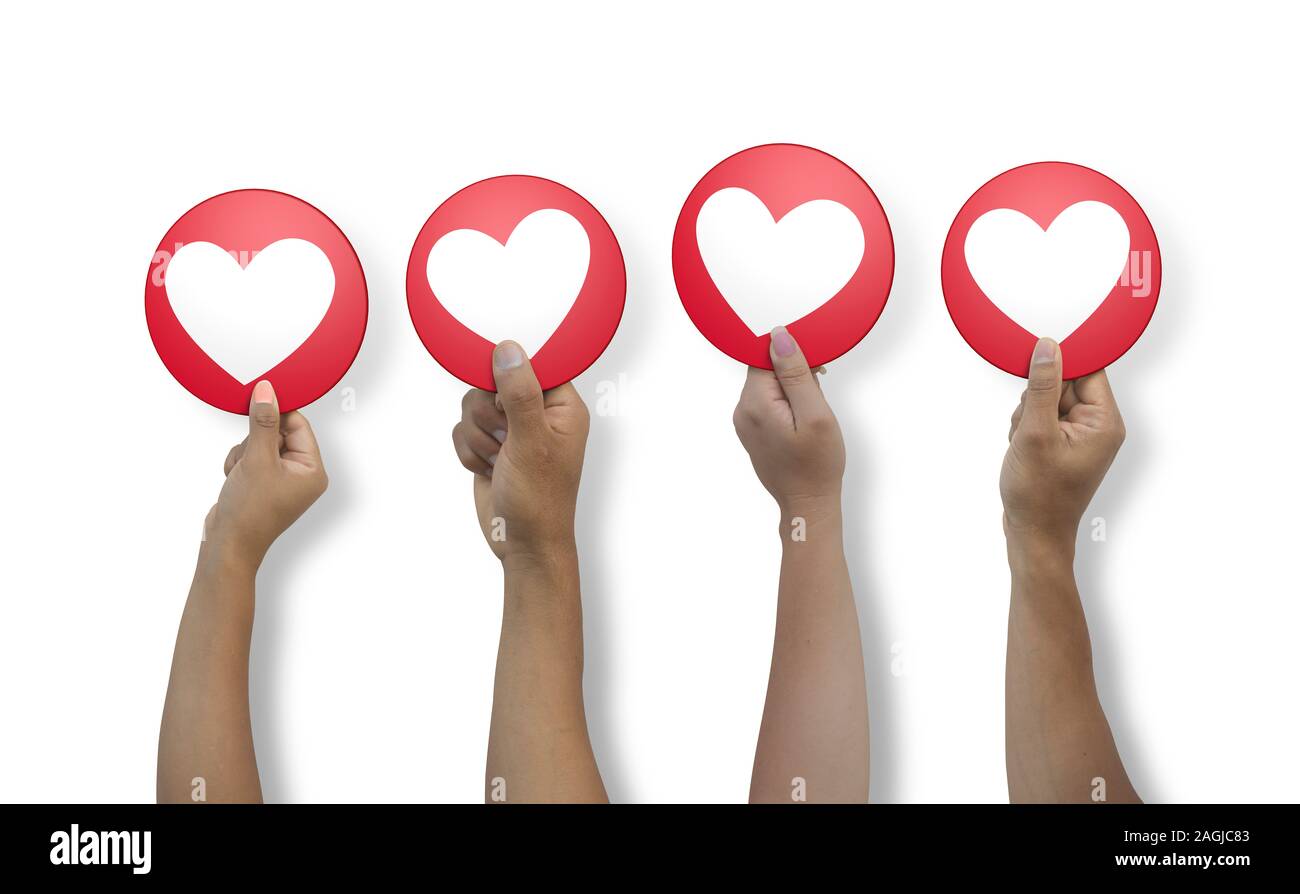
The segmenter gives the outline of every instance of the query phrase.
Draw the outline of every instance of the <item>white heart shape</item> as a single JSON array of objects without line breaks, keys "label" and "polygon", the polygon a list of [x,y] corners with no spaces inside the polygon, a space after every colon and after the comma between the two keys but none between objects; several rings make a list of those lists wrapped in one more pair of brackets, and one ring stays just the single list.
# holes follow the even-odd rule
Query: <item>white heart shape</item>
[{"label": "white heart shape", "polygon": [[713,193],[701,207],[696,224],[697,245],[708,274],[737,315],[756,336],[768,333],[775,327],[795,322],[826,303],[848,283],[861,262],[865,249],[865,235],[858,217],[842,203],[823,199],[808,201],[787,212],[778,222],[759,198],[744,188],[729,187]]},{"label": "white heart shape", "polygon": [[182,327],[211,359],[242,384],[248,384],[283,361],[308,339],[323,319],[333,299],[335,284],[333,267],[324,252],[310,241],[294,238],[275,241],[260,251],[243,267],[227,250],[209,242],[193,242],[183,245],[168,262],[163,280],[169,303]]},{"label": "white heart shape", "polygon": [[425,271],[431,290],[445,309],[471,330],[495,344],[507,338],[517,341],[531,358],[542,348],[569,312],[586,279],[590,258],[590,241],[582,224],[574,216],[557,209],[543,209],[530,213],[515,228],[504,245],[479,230],[460,229],[447,232],[431,247]]},{"label": "white heart shape", "polygon": [[980,289],[1001,311],[1035,336],[1064,340],[1089,318],[1116,285],[1129,260],[1130,234],[1122,216],[1106,203],[1085,200],[1072,205],[1059,214],[1046,230],[1021,212],[1004,208],[991,210],[980,216],[969,229],[964,248],[968,269]]}]

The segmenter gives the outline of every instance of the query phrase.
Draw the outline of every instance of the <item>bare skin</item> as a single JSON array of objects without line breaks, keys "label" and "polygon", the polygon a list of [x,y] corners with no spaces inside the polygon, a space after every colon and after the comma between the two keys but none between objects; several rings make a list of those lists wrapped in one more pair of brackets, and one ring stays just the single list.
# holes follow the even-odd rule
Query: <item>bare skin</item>
[{"label": "bare skin", "polygon": [[751,368],[732,420],[762,484],[779,504],[782,552],[775,637],[767,696],[756,749],[750,792],[750,802],[867,802],[869,782],[869,743],[866,684],[857,613],[843,547],[841,501],[845,448],[839,425],[798,345],[782,327],[772,334],[773,371]]},{"label": "bare skin", "polygon": [[157,774],[158,802],[261,802],[262,794],[253,745],[248,696],[248,668],[257,570],[274,540],[306,511],[325,490],[328,483],[315,437],[305,417],[296,412],[280,415],[271,383],[261,381],[255,388],[250,409],[248,437],[229,452],[225,464],[226,479],[217,502],[207,516],[195,574],[179,628],[160,731]]},{"label": "bare skin", "polygon": [[1012,585],[1006,669],[1006,759],[1010,799],[1014,802],[1090,802],[1103,784],[1107,802],[1136,802],[1140,800],[1125,771],[1096,690],[1089,635],[1073,572],[1075,540],[1082,517],[1124,440],[1124,426],[1104,371],[1063,384],[1060,348],[1049,339],[1040,340],[1034,351],[1027,387],[1012,420],[1000,482]]},{"label": "bare skin", "polygon": [[481,530],[504,569],[504,602],[485,779],[485,799],[490,803],[563,802],[606,802],[607,797],[589,740],[582,691],[583,657],[582,617],[574,516],[589,424],[589,412],[571,383],[543,392],[522,349],[515,342],[502,342],[492,355],[497,394],[475,389],[464,395],[461,420],[452,431],[454,447],[463,465],[474,474],[474,498]]}]

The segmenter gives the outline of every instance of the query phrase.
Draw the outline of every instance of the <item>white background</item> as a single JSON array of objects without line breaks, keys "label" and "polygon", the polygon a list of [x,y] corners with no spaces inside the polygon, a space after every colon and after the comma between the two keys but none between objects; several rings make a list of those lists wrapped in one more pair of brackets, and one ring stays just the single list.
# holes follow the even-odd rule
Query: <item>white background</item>
[{"label": "white background", "polygon": [[[275,187],[317,204],[348,234],[365,266],[372,304],[367,340],[342,386],[309,408],[332,477],[330,493],[276,545],[259,578],[252,686],[257,754],[270,801],[480,800],[500,604],[500,574],[474,522],[469,482],[449,444],[463,389],[424,352],[407,317],[403,278],[412,241],[431,210],[459,187],[498,173],[536,173],[571,185],[603,211],[623,245],[630,282],[624,323],[607,353],[577,383],[595,412],[600,382],[619,382],[617,414],[594,416],[579,510],[591,733],[611,797],[622,802],[744,800],[770,656],[778,559],[775,509],[752,472],[729,421],[744,371],[697,334],[679,304],[670,272],[670,239],[682,199],[714,162],[751,144],[794,140],[828,150],[856,168],[876,190],[893,224],[898,266],[890,303],[869,338],[831,368],[825,386],[848,439],[847,543],[862,623],[871,698],[873,798],[883,801],[1004,801],[1002,681],[1008,585],[996,482],[1009,417],[1022,385],[971,353],[948,320],[939,285],[939,254],[953,214],[987,178],[1021,163],[1054,158],[1091,165],[1127,186],[1154,222],[1164,255],[1164,293],[1147,335],[1111,371],[1130,437],[1090,511],[1108,522],[1108,541],[1081,543],[1078,565],[1103,701],[1138,792],[1153,801],[1298,800],[1295,366],[1296,175],[1294,16],[1280,4],[1207,8],[1188,3],[1063,5],[754,3],[344,5],[223,3],[201,12],[182,4],[45,4],[7,12],[0,63],[3,75],[3,376],[10,406],[0,447],[3,614],[0,623],[0,800],[152,800],[157,729],[175,634],[205,512],[218,492],[224,455],[246,424],[196,401],[167,374],[148,340],[141,294],[152,252],[171,222],[199,200],[234,187]],[[343,411],[341,388],[355,388],[356,411]]]}]

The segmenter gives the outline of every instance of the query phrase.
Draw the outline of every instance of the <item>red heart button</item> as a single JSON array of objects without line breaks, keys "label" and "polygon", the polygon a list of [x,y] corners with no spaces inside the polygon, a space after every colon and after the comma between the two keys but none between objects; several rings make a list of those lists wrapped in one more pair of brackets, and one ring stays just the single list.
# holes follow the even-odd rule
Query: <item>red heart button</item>
[{"label": "red heart button", "polygon": [[264,378],[274,385],[281,410],[287,412],[313,402],[337,384],[355,359],[365,332],[368,306],[366,284],[359,260],[343,232],[321,211],[294,196],[269,190],[249,189],[217,194],[186,212],[167,232],[154,255],[145,286],[145,315],[154,346],[167,369],[192,394],[213,406],[237,414],[247,414],[253,385]]},{"label": "red heart button", "polygon": [[1133,197],[1113,180],[1087,167],[1063,162],[1041,162],[1018,167],[999,175],[977,190],[959,211],[949,231],[942,257],[942,286],[949,315],[966,342],[989,363],[1024,378],[1037,337],[1053,337],[1061,343],[1065,380],[1090,374],[1113,363],[1135,343],[1148,324],[1156,306],[1161,282],[1161,259],[1156,237],[1148,218]]},{"label": "red heart button", "polygon": [[828,362],[850,350],[869,332],[883,310],[891,288],[894,264],[893,237],[883,207],[865,181],[849,166],[823,151],[795,144],[769,144],[739,152],[713,167],[690,192],[679,216],[673,240],[673,270],[679,296],[694,325],[718,349],[747,365],[770,369],[769,332],[774,325],[786,325],[814,367]]},{"label": "red heart button", "polygon": [[[450,373],[473,387],[495,391],[490,358],[496,342],[510,338],[524,344],[543,390],[568,382],[588,368],[608,346],[620,321],[627,291],[623,256],[612,229],[594,206],[574,191],[558,183],[533,176],[509,175],[476,182],[451,196],[432,213],[418,235],[410,254],[406,284],[410,315],[418,335],[431,355]],[[500,277],[505,266],[520,274],[513,279]],[[534,346],[521,332],[536,333]]]}]

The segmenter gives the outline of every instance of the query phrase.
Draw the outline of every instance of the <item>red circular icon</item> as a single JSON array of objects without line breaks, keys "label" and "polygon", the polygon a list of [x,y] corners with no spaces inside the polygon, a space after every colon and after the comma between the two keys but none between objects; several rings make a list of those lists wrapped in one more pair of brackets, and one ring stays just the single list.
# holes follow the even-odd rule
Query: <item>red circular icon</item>
[{"label": "red circular icon", "polygon": [[741,151],[713,167],[691,191],[679,216],[673,240],[673,270],[679,296],[693,323],[712,344],[733,358],[751,366],[770,369],[770,329],[785,324],[813,367],[826,363],[852,349],[870,330],[883,310],[891,288],[894,264],[893,237],[883,207],[865,181],[850,167],[827,153],[798,144],[769,144]]},{"label": "red circular icon", "polygon": [[1156,236],[1148,219],[1132,196],[1111,179],[1089,168],[1062,162],[1041,162],[1014,168],[985,183],[960,209],[950,229],[942,255],[942,286],[949,314],[964,339],[984,359],[1007,372],[1026,378],[1033,347],[1038,337],[1052,337],[1061,344],[1064,379],[1074,379],[1102,369],[1123,355],[1140,337],[1155,310],[1161,282],[1161,261]]},{"label": "red circular icon", "polygon": [[250,189],[229,192],[207,199],[184,214],[163,237],[151,264],[145,287],[145,313],[151,337],[163,364],[188,391],[214,407],[246,415],[255,383],[265,378],[274,386],[281,411],[288,412],[316,400],[339,381],[353,362],[363,339],[367,318],[367,291],[361,264],[344,234],[324,213],[296,197],[270,190]]},{"label": "red circular icon", "polygon": [[606,348],[618,327],[625,303],[626,279],[623,257],[615,235],[601,214],[579,194],[556,182],[532,176],[510,175],[485,179],[456,192],[433,212],[416,238],[407,267],[407,297],[412,322],[427,350],[446,370],[471,386],[495,392],[490,358],[495,344],[507,339],[519,342],[528,354],[543,390],[568,382],[588,368]]}]

